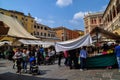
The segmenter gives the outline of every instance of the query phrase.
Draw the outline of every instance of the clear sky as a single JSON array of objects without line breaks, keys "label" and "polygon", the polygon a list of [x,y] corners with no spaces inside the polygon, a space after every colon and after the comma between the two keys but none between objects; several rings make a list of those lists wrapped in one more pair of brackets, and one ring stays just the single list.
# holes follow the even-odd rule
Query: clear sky
[{"label": "clear sky", "polygon": [[84,30],[84,23],[83,18],[85,13],[86,14],[89,12],[99,12],[104,11],[110,0],[0,0],[0,8],[6,9],[9,10],[15,10],[21,12],[22,12],[26,15],[28,15],[29,12],[38,22],[48,26],[52,28],[55,27],[64,26],[70,29],[77,29]]}]

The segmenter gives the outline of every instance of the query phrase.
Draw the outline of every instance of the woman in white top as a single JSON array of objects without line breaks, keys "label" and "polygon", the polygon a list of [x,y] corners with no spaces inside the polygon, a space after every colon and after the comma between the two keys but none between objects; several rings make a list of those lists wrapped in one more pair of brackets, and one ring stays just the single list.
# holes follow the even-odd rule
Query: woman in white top
[{"label": "woman in white top", "polygon": [[22,57],[22,53],[19,48],[18,48],[15,53],[14,58],[15,60],[16,58],[17,64],[17,72],[15,73],[21,73],[21,67]]}]

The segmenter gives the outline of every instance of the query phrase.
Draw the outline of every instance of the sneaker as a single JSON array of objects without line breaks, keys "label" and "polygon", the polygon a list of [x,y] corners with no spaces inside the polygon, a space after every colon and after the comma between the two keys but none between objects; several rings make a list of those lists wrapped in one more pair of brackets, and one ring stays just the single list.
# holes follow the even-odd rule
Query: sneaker
[{"label": "sneaker", "polygon": [[83,69],[80,69],[80,71],[83,71]]}]

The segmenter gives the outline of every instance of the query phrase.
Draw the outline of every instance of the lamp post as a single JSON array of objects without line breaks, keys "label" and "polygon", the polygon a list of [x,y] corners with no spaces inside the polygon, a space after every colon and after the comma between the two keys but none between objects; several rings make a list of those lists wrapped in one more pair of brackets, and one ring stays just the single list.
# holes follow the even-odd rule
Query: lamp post
[{"label": "lamp post", "polygon": [[96,35],[97,43],[97,51],[99,54],[99,38],[98,40],[99,31],[97,27],[96,31]]}]

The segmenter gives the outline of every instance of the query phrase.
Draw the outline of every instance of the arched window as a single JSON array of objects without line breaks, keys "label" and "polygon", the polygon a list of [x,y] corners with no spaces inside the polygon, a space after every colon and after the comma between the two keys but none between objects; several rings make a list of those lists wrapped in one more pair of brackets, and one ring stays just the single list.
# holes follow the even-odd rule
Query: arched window
[{"label": "arched window", "polygon": [[41,27],[41,31],[43,29],[42,25]]},{"label": "arched window", "polygon": [[110,9],[110,11],[109,20],[112,21],[112,13]]},{"label": "arched window", "polygon": [[48,34],[48,37],[50,37],[50,34]]},{"label": "arched window", "polygon": [[116,5],[117,15],[120,11],[120,1],[118,0],[116,1]]},{"label": "arched window", "polygon": [[94,19],[94,24],[96,24],[96,19]]},{"label": "arched window", "polygon": [[99,20],[99,23],[101,23],[101,17]]},{"label": "arched window", "polygon": [[36,28],[36,25],[34,25],[34,28]]},{"label": "arched window", "polygon": [[113,13],[111,14],[113,14],[113,18],[116,17],[115,7],[114,5],[112,9]]},{"label": "arched window", "polygon": [[107,17],[108,23],[110,20],[109,14],[108,13]]},{"label": "arched window", "polygon": [[45,30],[47,30],[47,27],[44,27]]},{"label": "arched window", "polygon": [[44,36],[46,36],[46,33],[44,33]]},{"label": "arched window", "polygon": [[40,28],[38,24],[37,29],[39,29]]}]

